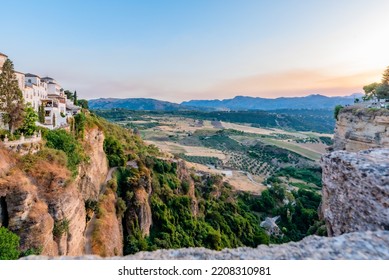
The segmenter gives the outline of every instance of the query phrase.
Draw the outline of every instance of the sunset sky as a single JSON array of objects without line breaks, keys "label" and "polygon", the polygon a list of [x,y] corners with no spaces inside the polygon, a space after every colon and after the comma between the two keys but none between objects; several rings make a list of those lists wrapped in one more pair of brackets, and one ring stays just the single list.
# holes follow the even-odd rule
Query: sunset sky
[{"label": "sunset sky", "polygon": [[389,0],[338,0],[314,1],[292,0],[288,1],[242,0],[196,0],[68,1],[22,1],[2,1],[0,23],[0,52],[7,54],[14,63],[16,70],[56,78],[65,89],[76,90],[81,97],[89,99],[101,97],[141,97],[154,98],[176,102],[193,99],[222,99],[242,95],[274,98],[281,96],[301,96],[310,94],[347,95],[362,91],[363,85],[380,80],[382,71],[389,65]]}]

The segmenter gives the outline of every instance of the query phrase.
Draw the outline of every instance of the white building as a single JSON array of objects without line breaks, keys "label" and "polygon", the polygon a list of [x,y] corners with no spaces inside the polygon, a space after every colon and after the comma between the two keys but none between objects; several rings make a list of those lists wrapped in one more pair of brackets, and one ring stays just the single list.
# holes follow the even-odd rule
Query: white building
[{"label": "white building", "polygon": [[38,112],[39,110],[39,106],[40,106],[42,102],[40,101],[43,99],[47,99],[47,83],[46,83],[37,75],[29,73],[28,73],[26,74],[25,75],[25,88],[21,90],[23,91],[23,96],[26,103],[30,103],[34,110]]},{"label": "white building", "polygon": [[[80,107],[73,105],[71,101],[67,100],[67,96],[65,95],[64,91],[54,78],[46,77],[40,78],[42,77],[30,73],[24,74],[15,70],[15,75],[24,98],[25,103],[30,103],[36,112],[39,112],[41,106],[43,103],[44,116],[45,114],[44,123],[39,125],[52,129],[67,126],[68,117],[72,116],[80,111]],[[0,72],[4,63],[8,57],[4,54],[0,53]],[[2,124],[0,119],[0,127],[6,128]]]},{"label": "white building", "polygon": [[0,52],[0,68],[2,68],[3,64],[4,64],[8,57],[8,56]]}]

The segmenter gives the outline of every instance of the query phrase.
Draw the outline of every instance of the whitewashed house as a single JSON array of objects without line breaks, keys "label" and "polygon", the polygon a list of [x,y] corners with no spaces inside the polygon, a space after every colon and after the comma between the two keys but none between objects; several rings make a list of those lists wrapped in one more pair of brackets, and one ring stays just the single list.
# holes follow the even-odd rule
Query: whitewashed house
[{"label": "whitewashed house", "polygon": [[26,74],[25,75],[25,87],[24,91],[22,88],[23,94],[23,96],[26,103],[30,103],[33,108],[37,113],[39,111],[39,107],[41,104],[41,100],[47,98],[47,84],[37,75],[29,73],[28,73]]},{"label": "whitewashed house", "polygon": [[[63,90],[56,80],[50,77],[42,77],[30,73],[24,74],[15,70],[15,75],[24,98],[25,103],[30,103],[36,112],[39,112],[41,106],[43,103],[44,117],[44,123],[38,125],[40,125],[52,129],[67,126],[68,122],[68,118],[79,112],[81,108],[78,106],[74,105],[72,101],[68,100]],[[0,53],[0,72],[4,63],[8,57],[4,54]],[[7,129],[2,123],[1,112],[0,113],[0,128]]]}]

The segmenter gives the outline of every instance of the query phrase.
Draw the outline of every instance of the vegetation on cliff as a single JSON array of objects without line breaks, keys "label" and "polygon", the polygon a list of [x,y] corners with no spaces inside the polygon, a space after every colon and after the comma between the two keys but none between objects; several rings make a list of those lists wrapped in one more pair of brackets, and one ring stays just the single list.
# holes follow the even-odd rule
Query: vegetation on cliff
[{"label": "vegetation on cliff", "polygon": [[[161,248],[204,247],[218,250],[228,247],[248,246],[255,247],[260,244],[267,244],[269,240],[267,235],[259,225],[259,218],[251,211],[247,211],[242,204],[238,196],[227,183],[223,182],[221,176],[199,176],[192,173],[191,178],[192,182],[185,180],[180,180],[177,176],[177,163],[164,161],[154,157],[147,157],[143,161],[138,161],[139,168],[120,169],[118,175],[118,194],[127,204],[126,219],[124,219],[126,231],[125,236],[124,253],[129,254],[144,250],[153,250]],[[145,236],[142,231],[139,219],[139,199],[137,193],[140,188],[146,188],[146,194],[151,192],[150,203],[152,218],[152,224],[149,235]],[[195,198],[189,195],[190,184],[194,184],[195,192]],[[198,203],[198,213],[193,213],[193,202]],[[152,191],[147,189],[151,187]]]},{"label": "vegetation on cliff", "polygon": [[381,83],[379,83],[375,82],[365,86],[363,88],[365,92],[365,96],[363,98],[364,100],[368,100],[374,97],[376,98],[383,99],[388,99],[389,97],[389,66],[388,66],[383,73]]}]

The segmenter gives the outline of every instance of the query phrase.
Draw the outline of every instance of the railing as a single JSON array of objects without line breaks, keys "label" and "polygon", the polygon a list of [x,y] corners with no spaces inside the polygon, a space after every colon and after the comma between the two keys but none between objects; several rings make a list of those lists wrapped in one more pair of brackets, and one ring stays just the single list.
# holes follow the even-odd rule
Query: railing
[{"label": "railing", "polygon": [[30,137],[26,137],[22,134],[19,140],[9,141],[7,135],[5,137],[3,143],[6,147],[17,145],[27,144],[32,143],[40,142],[42,140],[42,136],[40,130],[38,133],[34,133],[34,135]]}]

